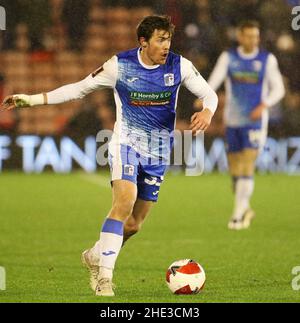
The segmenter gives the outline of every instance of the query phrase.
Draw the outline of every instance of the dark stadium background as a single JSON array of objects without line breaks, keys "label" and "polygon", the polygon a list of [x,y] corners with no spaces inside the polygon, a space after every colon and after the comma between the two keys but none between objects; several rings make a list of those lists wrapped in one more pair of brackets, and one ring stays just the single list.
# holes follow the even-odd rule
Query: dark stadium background
[{"label": "dark stadium background", "polygon": [[[300,145],[298,141],[300,121],[300,31],[294,31],[291,26],[293,17],[291,10],[299,2],[295,0],[210,0],[125,1],[97,0],[82,1],[78,0],[1,0],[0,5],[6,9],[6,31],[0,31],[0,101],[8,94],[23,93],[32,94],[51,90],[65,84],[81,80],[117,52],[137,46],[135,31],[136,25],[142,17],[154,13],[170,15],[177,29],[171,48],[192,60],[204,77],[208,77],[221,51],[235,44],[235,26],[244,19],[255,19],[260,22],[262,29],[262,46],[274,53],[278,59],[286,87],[286,95],[283,101],[271,110],[269,133],[273,139],[271,150],[281,150],[267,161],[281,159],[286,153],[290,159]],[[9,156],[2,153],[0,169],[22,168],[22,150],[16,142],[18,136],[23,135],[52,136],[59,146],[60,137],[67,136],[82,148],[85,138],[91,135],[95,136],[100,129],[113,129],[115,113],[112,91],[106,90],[95,92],[84,99],[56,106],[25,109],[2,113],[0,117],[0,132],[3,150],[7,147]],[[188,128],[189,120],[194,110],[194,97],[182,87],[179,97],[178,105],[177,128],[182,130]],[[214,138],[223,136],[224,129],[222,121],[224,94],[222,88],[219,92],[219,108],[211,126],[206,135],[207,147],[211,144]],[[283,166],[277,165],[274,169],[283,172],[294,172],[298,169],[297,162],[289,166],[287,161]],[[285,140],[283,146],[278,144],[281,139]],[[261,167],[273,171],[274,167]]]},{"label": "dark stadium background", "polygon": [[[72,161],[77,170],[83,168],[78,161],[84,162],[88,141],[90,158],[95,158],[95,136],[100,129],[113,129],[115,113],[112,91],[108,90],[95,92],[84,99],[61,105],[14,110],[0,114],[0,304],[6,302],[79,302],[106,303],[149,302],[167,304],[171,302],[199,306],[207,302],[300,302],[300,253],[299,249],[300,207],[299,199],[300,193],[299,176],[300,168],[300,31],[292,29],[292,7],[300,5],[300,0],[168,0],[164,1],[68,0],[0,0],[0,5],[6,10],[6,31],[0,31],[0,102],[6,95],[19,93],[34,94],[51,90],[68,83],[79,81],[100,66],[115,53],[138,46],[135,31],[137,23],[145,16],[153,13],[170,15],[177,28],[171,49],[190,59],[204,76],[208,77],[220,53],[235,44],[235,27],[244,19],[256,19],[261,23],[262,46],[274,53],[278,60],[285,84],[286,94],[281,103],[271,109],[269,139],[258,164],[258,173],[255,177],[255,190],[251,204],[257,215],[249,229],[233,232],[226,227],[234,204],[230,177],[226,172],[226,159],[222,118],[224,102],[224,87],[218,91],[219,106],[211,126],[205,135],[205,172],[204,176],[190,177],[174,168],[167,174],[161,189],[159,199],[140,233],[127,242],[119,256],[114,278],[117,288],[115,297],[109,300],[96,297],[88,285],[88,275],[80,260],[81,252],[94,244],[104,219],[111,206],[111,189],[108,169],[101,167],[91,174],[76,170],[70,174],[55,174],[71,170],[72,163],[62,155],[62,146],[71,147],[78,160]],[[186,258],[198,261],[204,267],[207,278],[204,291],[197,295],[172,295],[165,284],[165,273],[170,264],[177,260]],[[190,118],[194,111],[194,97],[182,87],[179,94],[177,128],[183,130],[188,128]],[[18,313],[24,318],[24,311],[10,311],[10,317]],[[76,306],[77,311],[68,311],[68,317],[82,310]],[[1,287],[6,277],[6,288]],[[82,311],[86,317],[91,311]]]}]

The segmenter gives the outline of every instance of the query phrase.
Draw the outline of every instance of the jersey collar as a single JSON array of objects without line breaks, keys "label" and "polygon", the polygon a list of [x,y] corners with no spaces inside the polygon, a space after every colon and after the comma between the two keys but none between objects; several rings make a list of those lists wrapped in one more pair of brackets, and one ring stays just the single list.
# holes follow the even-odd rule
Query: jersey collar
[{"label": "jersey collar", "polygon": [[251,53],[245,53],[240,45],[238,48],[237,46],[237,51],[240,57],[244,58],[245,59],[251,59],[255,58],[258,54],[259,52],[259,48],[257,48]]},{"label": "jersey collar", "polygon": [[141,48],[138,48],[137,52],[137,56],[140,64],[145,68],[148,69],[154,69],[160,66],[159,64],[155,65],[148,65],[143,62],[141,57],[140,50],[141,52]]}]

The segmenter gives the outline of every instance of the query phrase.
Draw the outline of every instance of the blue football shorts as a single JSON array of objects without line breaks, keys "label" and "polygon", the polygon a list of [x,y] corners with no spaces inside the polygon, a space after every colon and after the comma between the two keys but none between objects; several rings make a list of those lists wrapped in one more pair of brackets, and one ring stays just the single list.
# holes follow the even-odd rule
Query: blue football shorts
[{"label": "blue football shorts", "polygon": [[138,153],[131,147],[127,145],[120,144],[110,147],[108,157],[111,174],[111,181],[122,179],[130,181],[137,185],[138,197],[143,200],[157,202],[159,191],[164,178],[164,174],[167,166],[161,162],[158,161],[154,162],[149,158],[145,158]]},{"label": "blue football shorts", "polygon": [[227,152],[230,153],[239,152],[245,149],[261,149],[265,142],[266,138],[266,131],[259,125],[249,125],[241,127],[226,127],[226,140]]}]

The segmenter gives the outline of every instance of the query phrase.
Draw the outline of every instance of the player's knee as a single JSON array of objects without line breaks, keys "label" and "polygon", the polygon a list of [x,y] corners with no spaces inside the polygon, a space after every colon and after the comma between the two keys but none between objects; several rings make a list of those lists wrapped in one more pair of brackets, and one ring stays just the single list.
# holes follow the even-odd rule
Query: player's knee
[{"label": "player's knee", "polygon": [[253,176],[255,171],[255,160],[245,160],[245,162],[243,166],[243,174],[241,175],[246,176]]},{"label": "player's knee", "polygon": [[242,169],[241,154],[239,153],[229,153],[228,155],[229,171],[232,177],[237,177],[242,175]]},{"label": "player's knee", "polygon": [[242,158],[243,160],[243,176],[253,176],[254,174],[256,161],[258,153],[257,150],[251,149],[245,149],[243,152]]},{"label": "player's knee", "polygon": [[255,167],[251,165],[246,166],[248,165],[246,165],[243,171],[243,176],[249,177],[253,177],[254,175]]},{"label": "player's knee", "polygon": [[118,217],[124,221],[129,216],[132,214],[133,208],[136,201],[137,195],[137,188],[135,184],[128,181],[119,180],[113,182],[113,200],[112,209],[110,213],[111,217]]},{"label": "player's knee", "polygon": [[121,198],[114,202],[111,213],[112,213],[116,214],[124,219],[130,215],[132,213],[135,201],[133,198],[125,198],[123,199]]}]

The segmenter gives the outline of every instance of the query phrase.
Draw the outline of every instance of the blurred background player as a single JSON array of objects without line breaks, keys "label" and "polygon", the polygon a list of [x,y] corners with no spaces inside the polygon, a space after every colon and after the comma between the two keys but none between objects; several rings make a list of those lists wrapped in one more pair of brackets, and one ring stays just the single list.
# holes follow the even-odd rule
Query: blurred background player
[{"label": "blurred background player", "polygon": [[[9,110],[16,107],[20,108],[48,104],[57,104],[81,98],[97,89],[113,88],[117,110],[117,116],[112,139],[109,146],[109,154],[113,199],[111,208],[101,230],[100,238],[94,247],[82,253],[82,262],[90,269],[91,279],[91,286],[98,296],[114,296],[112,280],[115,263],[121,248],[125,241],[138,231],[157,198],[167,164],[168,156],[171,150],[175,120],[178,91],[181,84],[203,101],[203,110],[194,114],[191,119],[190,129],[195,133],[200,130],[204,131],[209,127],[213,115],[217,107],[217,96],[190,61],[170,51],[171,40],[174,29],[169,17],[163,16],[148,16],[138,25],[137,34],[140,47],[120,53],[114,56],[82,81],[61,87],[53,91],[30,96],[22,94],[10,96],[5,99],[2,106],[2,110]],[[167,131],[169,135],[157,136],[157,131]]]},{"label": "blurred background player", "polygon": [[260,38],[259,24],[255,21],[245,21],[239,25],[237,36],[239,47],[229,49],[221,54],[211,75],[208,82],[213,89],[217,90],[225,79],[226,100],[224,114],[226,130],[227,152],[230,173],[232,177],[235,199],[232,217],[227,226],[231,229],[239,229],[248,228],[254,213],[250,206],[250,201],[254,188],[254,175],[256,159],[266,140],[268,121],[268,109],[282,99],[285,92],[281,74],[279,70],[277,60],[273,54],[259,48]]}]

